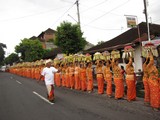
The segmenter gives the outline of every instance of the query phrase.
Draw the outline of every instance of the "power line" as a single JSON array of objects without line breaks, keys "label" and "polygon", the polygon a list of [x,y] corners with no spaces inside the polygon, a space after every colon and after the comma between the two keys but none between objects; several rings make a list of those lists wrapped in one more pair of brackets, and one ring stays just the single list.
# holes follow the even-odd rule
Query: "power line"
[{"label": "power line", "polygon": [[109,30],[110,31],[111,30],[115,31],[113,30],[118,30],[118,31],[123,29],[109,29],[97,27],[96,26],[86,25],[89,27],[100,30],[108,31]]},{"label": "power line", "polygon": [[92,23],[97,20],[108,14],[117,9],[129,2],[131,0],[127,0],[125,3],[121,4],[118,6],[114,8],[109,11],[108,11],[95,19],[94,19],[85,25],[85,26]]},{"label": "power line", "polygon": [[51,26],[52,26],[58,22],[70,9],[76,4],[76,1],[73,5],[72,3],[72,6],[63,13]]},{"label": "power line", "polygon": [[98,6],[99,6],[104,3],[108,1],[109,0],[105,0],[105,1],[99,3],[86,9],[86,10],[81,11],[81,13],[85,12]]},{"label": "power line", "polygon": [[4,20],[0,20],[0,22],[5,22],[14,20],[23,19],[29,17],[36,16],[42,14],[44,14],[55,11],[55,10],[62,9],[66,7],[67,7],[69,6],[65,6],[63,7],[57,8],[48,10],[46,11],[42,11],[38,13],[28,15],[15,18],[6,19]]},{"label": "power line", "polygon": [[69,3],[73,3],[74,2],[70,2],[65,0],[60,0],[63,2]]},{"label": "power line", "polygon": [[160,19],[158,19],[156,20],[152,21],[155,22],[160,21]]}]

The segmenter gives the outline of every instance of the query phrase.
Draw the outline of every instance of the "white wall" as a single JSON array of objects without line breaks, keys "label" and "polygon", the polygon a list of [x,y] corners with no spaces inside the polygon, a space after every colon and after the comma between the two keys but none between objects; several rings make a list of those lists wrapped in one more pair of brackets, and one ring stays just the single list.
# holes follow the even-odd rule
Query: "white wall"
[{"label": "white wall", "polygon": [[138,72],[138,69],[141,69],[142,71],[142,64],[141,51],[141,45],[137,45],[139,46],[136,46],[135,50],[134,59],[135,68],[135,72]]}]

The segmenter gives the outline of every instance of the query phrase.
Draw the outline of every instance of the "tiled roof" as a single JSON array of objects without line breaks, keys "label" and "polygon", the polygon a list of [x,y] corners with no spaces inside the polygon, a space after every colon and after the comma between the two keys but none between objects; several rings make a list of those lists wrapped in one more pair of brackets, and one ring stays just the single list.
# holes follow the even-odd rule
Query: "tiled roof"
[{"label": "tiled roof", "polygon": [[48,28],[45,32],[44,30],[45,33],[50,34],[54,34],[56,31],[50,28]]},{"label": "tiled roof", "polygon": [[36,36],[32,36],[32,37],[28,39],[35,40],[38,38]]},{"label": "tiled roof", "polygon": [[[115,48],[121,48],[125,46],[126,45],[132,45],[137,42],[138,42],[142,41],[137,38],[139,38],[138,31],[138,26],[137,28],[133,28],[127,31],[112,39],[103,43],[103,44],[98,45],[91,48],[83,52],[87,53],[85,52],[93,53],[98,51],[101,52],[107,50],[113,50]],[[150,24],[150,29],[151,37],[153,37],[153,35],[160,35],[160,25],[154,24]],[[143,22],[139,24],[140,35],[143,39],[144,41],[144,36],[146,36],[147,31],[147,27],[145,22]],[[147,36],[145,39],[147,40]]]}]

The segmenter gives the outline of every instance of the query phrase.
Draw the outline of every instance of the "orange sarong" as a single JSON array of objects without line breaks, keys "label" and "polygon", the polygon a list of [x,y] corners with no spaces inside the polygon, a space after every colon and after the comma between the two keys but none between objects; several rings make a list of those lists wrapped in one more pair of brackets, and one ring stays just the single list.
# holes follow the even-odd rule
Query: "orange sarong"
[{"label": "orange sarong", "polygon": [[115,97],[116,99],[123,98],[124,94],[124,88],[123,79],[114,78],[115,90]]},{"label": "orange sarong", "polygon": [[146,102],[150,102],[150,92],[148,80],[143,79],[144,89],[144,94],[145,92],[144,98],[145,103]]},{"label": "orange sarong", "polygon": [[65,74],[62,74],[62,86],[65,87],[66,85],[65,78]]},{"label": "orange sarong", "polygon": [[112,95],[112,80],[107,80],[107,84],[106,93],[108,95]]},{"label": "orange sarong", "polygon": [[84,91],[87,89],[86,80],[86,69],[81,69],[80,78],[81,76],[81,90]]},{"label": "orange sarong", "polygon": [[150,95],[150,105],[154,108],[160,108],[160,90],[158,80],[154,80],[150,79],[149,79],[148,83],[149,81]]},{"label": "orange sarong", "polygon": [[104,92],[104,81],[103,74],[97,74],[97,78],[98,88],[98,94],[103,94]]},{"label": "orange sarong", "polygon": [[93,79],[91,78],[89,79],[88,80],[87,85],[87,89],[88,91],[92,91],[93,89]]},{"label": "orange sarong", "polygon": [[87,89],[88,91],[92,91],[93,89],[93,80],[92,69],[87,69],[88,80],[87,83]]},{"label": "orange sarong", "polygon": [[69,75],[67,72],[65,75],[66,87],[70,88],[70,84]]},{"label": "orange sarong", "polygon": [[112,95],[112,75],[110,74],[106,74],[106,83],[107,81],[106,94],[108,95]]},{"label": "orange sarong", "polygon": [[55,73],[56,77],[56,86],[59,87],[61,86],[61,82],[60,73]]},{"label": "orange sarong", "polygon": [[79,77],[78,73],[77,75],[76,73],[74,79],[75,77],[75,88],[76,90],[80,90],[81,89],[81,85]]},{"label": "orange sarong", "polygon": [[69,76],[70,86],[73,90],[75,82],[74,79],[74,75],[73,74],[69,74]]}]

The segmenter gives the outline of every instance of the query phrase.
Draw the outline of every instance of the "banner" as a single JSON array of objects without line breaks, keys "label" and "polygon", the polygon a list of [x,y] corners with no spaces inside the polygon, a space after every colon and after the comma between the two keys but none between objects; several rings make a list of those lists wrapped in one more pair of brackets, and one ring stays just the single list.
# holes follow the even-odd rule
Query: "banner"
[{"label": "banner", "polygon": [[137,26],[136,19],[136,18],[131,16],[127,16],[126,18],[127,22],[127,27],[129,28],[136,27]]}]

